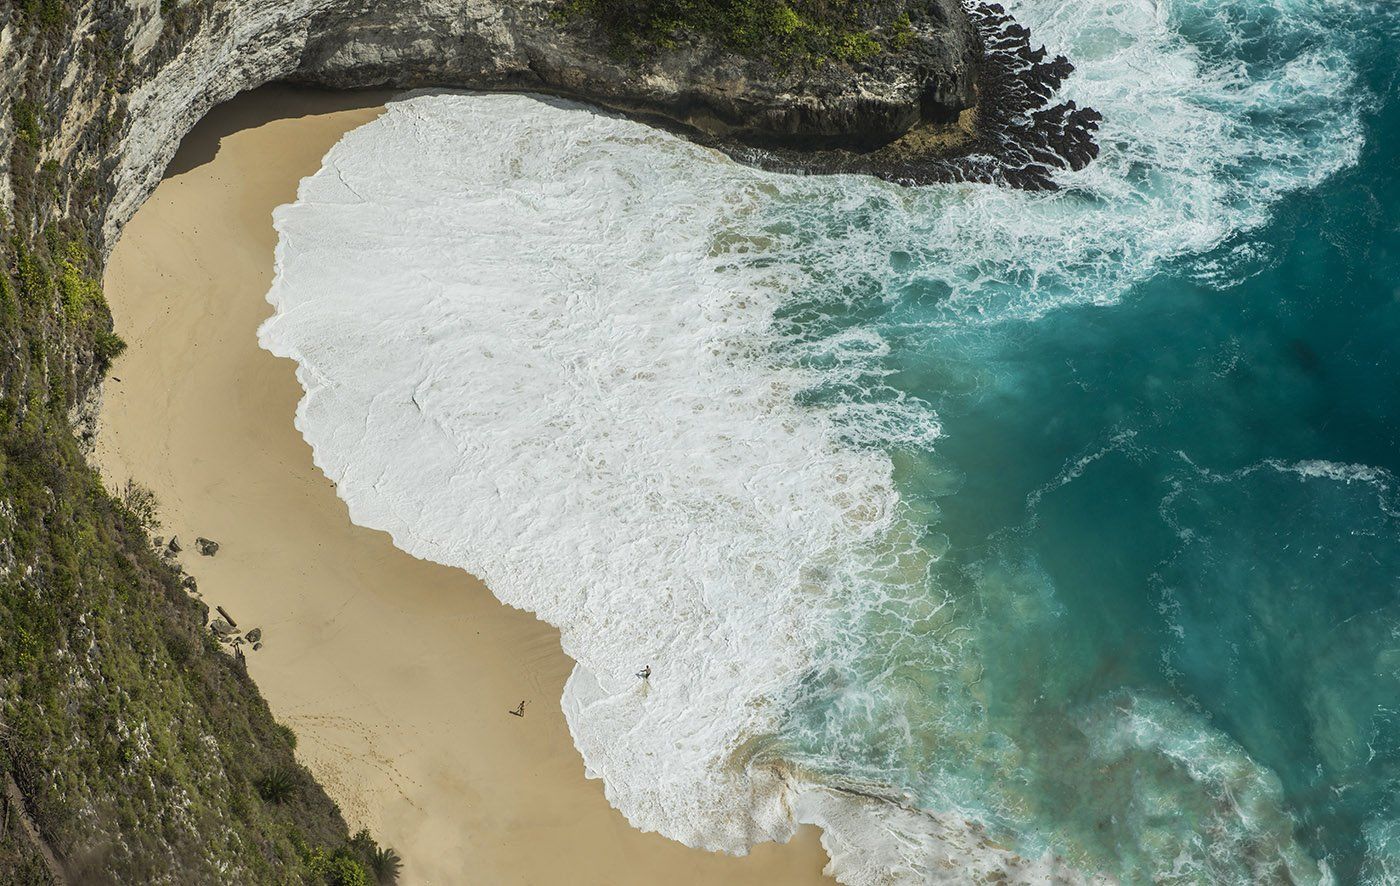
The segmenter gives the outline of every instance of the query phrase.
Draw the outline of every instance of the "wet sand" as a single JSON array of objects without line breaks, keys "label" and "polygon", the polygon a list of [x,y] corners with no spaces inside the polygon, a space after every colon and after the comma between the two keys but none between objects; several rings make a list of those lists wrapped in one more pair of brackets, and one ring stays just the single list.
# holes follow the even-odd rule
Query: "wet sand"
[{"label": "wet sand", "polygon": [[[177,535],[186,549],[181,557],[209,606],[223,605],[244,629],[263,628],[265,645],[247,656],[249,669],[279,719],[297,731],[299,755],[340,805],[353,828],[367,827],[406,858],[403,883],[680,884],[800,884],[821,882],[826,856],[810,826],[787,846],[762,845],[744,859],[705,853],[635,830],[606,802],[600,782],[587,780],[558,704],[571,665],[552,628],[495,600],[484,585],[463,572],[414,559],[393,547],[387,535],[355,526],[292,423],[300,395],[293,364],[258,349],[255,329],[272,311],[263,298],[273,276],[273,207],[293,200],[299,179],[316,171],[325,152],[347,131],[376,117],[388,94],[322,92],[269,86],[213,110],[186,140],[166,179],[126,228],[107,269],[106,293],[127,348],[106,386],[96,458],[110,488],[133,478],[154,490],[160,502],[164,536]],[[193,549],[197,534],[222,543],[217,557],[200,557]],[[525,717],[507,713],[525,699]]]}]

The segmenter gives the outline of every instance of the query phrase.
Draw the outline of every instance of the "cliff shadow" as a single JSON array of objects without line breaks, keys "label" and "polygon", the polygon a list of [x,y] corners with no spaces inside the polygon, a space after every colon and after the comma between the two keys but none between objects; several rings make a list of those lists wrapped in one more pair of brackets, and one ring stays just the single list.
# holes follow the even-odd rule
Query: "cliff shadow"
[{"label": "cliff shadow", "polygon": [[386,104],[404,91],[383,89],[339,90],[275,82],[246,91],[210,109],[185,137],[164,173],[163,178],[175,177],[212,161],[217,154],[223,138],[241,131],[257,128],[270,122],[340,111],[376,107]]}]

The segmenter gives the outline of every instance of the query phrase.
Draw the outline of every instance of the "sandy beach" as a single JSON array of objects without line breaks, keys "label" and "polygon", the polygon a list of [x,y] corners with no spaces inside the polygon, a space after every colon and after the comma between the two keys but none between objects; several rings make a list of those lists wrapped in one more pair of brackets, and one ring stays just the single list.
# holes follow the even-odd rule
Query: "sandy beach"
[{"label": "sandy beach", "polygon": [[[107,269],[106,288],[118,331],[129,344],[106,386],[96,458],[110,488],[134,478],[156,492],[165,536],[178,535],[205,602],[226,607],[243,629],[262,627],[266,645],[247,656],[249,669],[279,719],[297,731],[299,755],[339,803],[353,828],[366,827],[405,857],[405,883],[818,883],[826,858],[811,827],[786,846],[762,845],[744,859],[705,853],[633,829],[606,802],[600,782],[587,780],[557,702],[572,663],[560,650],[556,631],[527,614],[500,604],[480,582],[459,571],[414,559],[393,547],[387,535],[354,526],[292,422],[300,390],[291,363],[259,350],[255,329],[272,312],[264,297],[273,273],[272,209],[295,198],[296,186],[343,133],[376,117],[388,95],[331,93],[271,87],[241,97],[213,111],[186,140],[165,181],[126,228]],[[196,535],[218,540],[218,556],[201,558],[193,549]],[[525,700],[524,718],[507,713]]]}]

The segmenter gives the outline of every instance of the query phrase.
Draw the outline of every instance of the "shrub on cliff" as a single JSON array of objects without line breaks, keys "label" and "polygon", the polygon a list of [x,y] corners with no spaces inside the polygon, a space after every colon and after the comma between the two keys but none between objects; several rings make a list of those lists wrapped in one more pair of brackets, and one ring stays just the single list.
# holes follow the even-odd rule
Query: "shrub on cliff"
[{"label": "shrub on cliff", "polygon": [[402,860],[393,848],[379,846],[367,830],[363,829],[354,835],[349,842],[349,849],[367,865],[368,870],[372,872],[374,881],[381,886],[390,886],[398,882],[401,870]]},{"label": "shrub on cliff", "polygon": [[318,848],[311,853],[308,863],[310,873],[328,886],[370,886],[371,882],[370,876],[364,865],[354,858],[346,851],[342,850],[332,854]]},{"label": "shrub on cliff", "polygon": [[264,801],[275,804],[281,804],[292,796],[297,787],[297,772],[292,767],[284,765],[278,765],[273,767],[257,780],[255,787]]},{"label": "shrub on cliff", "polygon": [[892,3],[867,0],[564,0],[564,14],[594,20],[611,41],[615,53],[625,57],[647,56],[675,46],[687,35],[702,36],[739,55],[767,59],[779,65],[820,63],[833,60],[851,62],[874,56],[885,48],[898,49],[912,37],[912,26],[903,2]]}]

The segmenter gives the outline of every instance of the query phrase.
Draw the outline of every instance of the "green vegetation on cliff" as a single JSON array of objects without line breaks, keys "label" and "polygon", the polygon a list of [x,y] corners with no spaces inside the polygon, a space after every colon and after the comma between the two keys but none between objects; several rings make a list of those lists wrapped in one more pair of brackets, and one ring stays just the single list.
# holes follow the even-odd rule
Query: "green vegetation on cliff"
[{"label": "green vegetation on cliff", "polygon": [[608,36],[618,54],[631,57],[644,56],[676,46],[687,35],[703,35],[736,54],[770,60],[779,65],[817,63],[833,60],[852,62],[872,57],[886,48],[899,49],[912,37],[913,29],[905,3],[874,0],[565,0],[564,14],[594,20]]},{"label": "green vegetation on cliff", "polygon": [[[16,28],[3,71],[19,88],[9,114],[12,211],[0,214],[0,626],[0,881],[7,883],[273,883],[367,884],[395,876],[398,858],[363,833],[352,839],[337,807],[293,756],[294,735],[275,721],[241,664],[221,651],[205,627],[207,609],[181,589],[179,573],[155,554],[147,533],[153,507],[147,496],[112,497],[84,458],[80,429],[90,394],[122,347],[101,291],[101,229],[115,138],[124,110],[119,88],[124,56],[114,37],[124,22],[100,17],[125,15],[123,4],[25,0],[0,15],[0,25]],[[92,36],[70,48],[63,25],[86,17]]]}]

